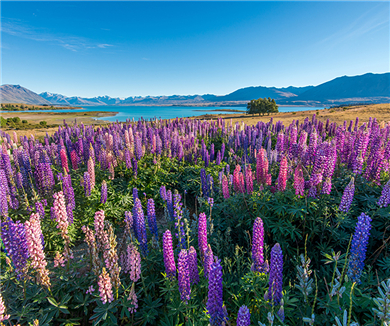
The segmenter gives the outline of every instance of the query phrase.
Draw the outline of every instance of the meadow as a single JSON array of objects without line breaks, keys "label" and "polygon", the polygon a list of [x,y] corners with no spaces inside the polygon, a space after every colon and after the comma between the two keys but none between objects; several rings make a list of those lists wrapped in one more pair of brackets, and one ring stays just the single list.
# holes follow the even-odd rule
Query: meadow
[{"label": "meadow", "polygon": [[247,124],[226,119],[202,120],[198,119],[144,120],[100,126],[66,123],[40,139],[1,131],[0,188],[1,241],[0,322],[6,325],[279,325],[390,325],[390,169],[390,125],[374,118],[341,122],[322,121],[317,113],[311,117],[286,123],[272,120]]}]

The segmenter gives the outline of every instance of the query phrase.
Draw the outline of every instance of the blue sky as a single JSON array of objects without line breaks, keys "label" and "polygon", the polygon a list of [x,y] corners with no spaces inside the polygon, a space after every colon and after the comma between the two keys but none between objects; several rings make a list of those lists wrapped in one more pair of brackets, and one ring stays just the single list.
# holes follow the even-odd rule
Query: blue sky
[{"label": "blue sky", "polygon": [[18,84],[38,93],[45,91],[71,96],[90,97],[104,95],[115,97],[183,94],[225,94],[246,86],[273,86],[278,87],[316,85],[343,75],[360,75],[368,72],[381,73],[389,71],[389,14],[390,2],[163,2],[23,2],[1,1],[1,41],[2,61],[1,66],[2,84]]}]

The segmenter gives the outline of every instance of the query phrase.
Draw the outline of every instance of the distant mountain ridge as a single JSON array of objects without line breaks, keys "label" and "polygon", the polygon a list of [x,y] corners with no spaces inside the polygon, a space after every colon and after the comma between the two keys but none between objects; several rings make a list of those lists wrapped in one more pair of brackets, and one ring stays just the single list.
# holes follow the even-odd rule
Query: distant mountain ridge
[{"label": "distant mountain ridge", "polygon": [[256,86],[242,88],[225,95],[215,95],[211,94],[197,95],[148,96],[142,97],[113,98],[108,95],[91,98],[86,98],[75,96],[71,97],[45,92],[38,94],[18,85],[0,85],[0,102],[5,103],[45,104],[77,106],[122,105],[243,105],[252,99],[268,97],[274,98],[279,105],[327,105],[360,102],[377,103],[390,102],[390,73],[377,74],[369,73],[363,75],[349,77],[342,76],[316,86],[297,87],[291,86],[283,88]]}]

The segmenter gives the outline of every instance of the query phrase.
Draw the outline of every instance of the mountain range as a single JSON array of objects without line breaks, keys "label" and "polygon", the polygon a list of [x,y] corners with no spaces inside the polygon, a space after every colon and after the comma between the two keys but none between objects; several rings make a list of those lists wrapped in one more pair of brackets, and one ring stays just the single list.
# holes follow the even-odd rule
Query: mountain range
[{"label": "mountain range", "polygon": [[37,94],[19,85],[0,85],[0,103],[14,103],[80,106],[119,105],[234,105],[244,105],[252,99],[271,97],[280,105],[333,105],[347,103],[379,103],[390,102],[390,73],[376,74],[368,73],[360,76],[342,76],[316,86],[278,88],[261,86],[242,88],[226,95],[215,95],[211,94],[199,95],[146,96],[142,97],[113,98],[108,96],[102,96],[90,98],[86,98],[75,96],[71,97],[47,92]]}]

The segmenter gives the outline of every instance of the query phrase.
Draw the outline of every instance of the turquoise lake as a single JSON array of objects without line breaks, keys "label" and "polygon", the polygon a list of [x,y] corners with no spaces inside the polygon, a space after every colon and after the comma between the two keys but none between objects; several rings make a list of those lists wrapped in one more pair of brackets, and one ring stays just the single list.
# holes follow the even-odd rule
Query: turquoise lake
[{"label": "turquoise lake", "polygon": [[[36,112],[72,112],[77,111],[81,112],[94,111],[100,111],[119,112],[116,116],[96,118],[97,120],[114,121],[118,121],[122,122],[128,119],[133,119],[137,120],[141,118],[147,119],[156,118],[169,119],[203,115],[209,113],[209,114],[216,113],[238,113],[236,112],[228,112],[223,109],[230,109],[239,110],[245,113],[246,107],[199,107],[169,106],[89,106],[79,110],[40,110]],[[279,112],[291,112],[311,110],[324,109],[324,107],[279,107]],[[31,113],[35,111],[27,111]]]}]

